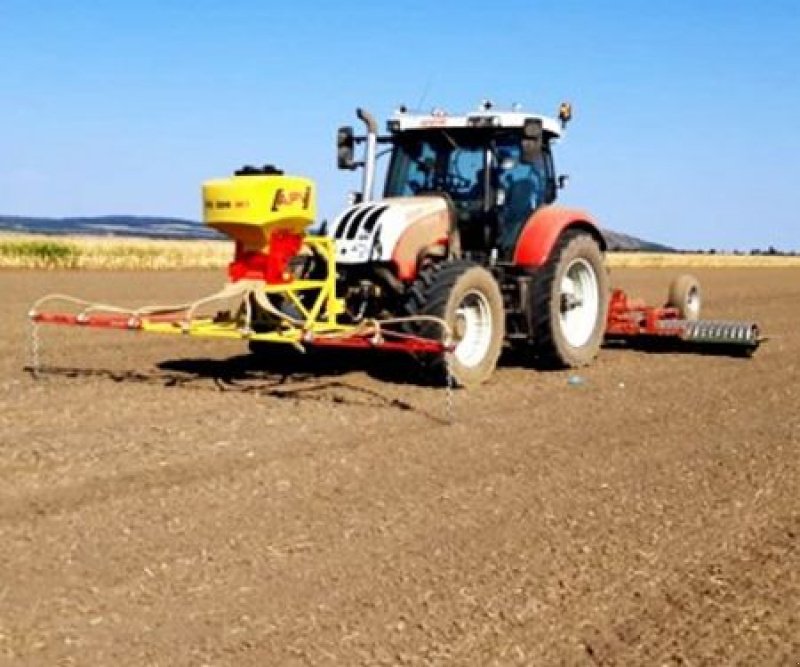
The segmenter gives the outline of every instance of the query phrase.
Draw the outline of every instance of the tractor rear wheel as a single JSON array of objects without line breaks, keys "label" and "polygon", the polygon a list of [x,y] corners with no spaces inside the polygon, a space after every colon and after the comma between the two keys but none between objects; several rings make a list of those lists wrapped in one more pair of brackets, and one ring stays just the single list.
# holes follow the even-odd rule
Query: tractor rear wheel
[{"label": "tractor rear wheel", "polygon": [[609,282],[602,252],[596,240],[586,231],[572,230],[562,235],[542,269],[541,275],[533,292],[531,319],[534,351],[542,365],[553,368],[576,367],[587,365],[596,357],[604,336],[608,309]]},{"label": "tractor rear wheel", "polygon": [[[474,386],[486,381],[495,369],[503,346],[505,317],[502,295],[498,284],[490,272],[478,265],[463,259],[444,262],[424,268],[408,291],[405,312],[408,317],[419,316],[441,318],[448,326],[456,349],[449,355],[449,371],[456,384],[465,387]],[[409,331],[428,338],[442,338],[442,329],[435,322],[421,320],[410,324]],[[436,357],[427,359],[428,369],[441,378],[448,370],[444,358]]]}]

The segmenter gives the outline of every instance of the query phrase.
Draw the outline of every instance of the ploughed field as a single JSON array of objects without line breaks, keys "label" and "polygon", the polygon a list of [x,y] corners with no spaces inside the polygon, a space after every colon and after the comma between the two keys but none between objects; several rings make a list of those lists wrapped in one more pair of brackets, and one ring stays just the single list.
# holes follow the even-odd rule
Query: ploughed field
[{"label": "ploughed field", "polygon": [[[538,372],[507,362],[484,388],[455,394],[455,424],[444,423],[446,392],[417,384],[414,364],[406,358],[354,355],[296,361],[278,347],[273,360],[253,360],[240,343],[41,327],[43,377],[35,382],[25,371],[30,331],[24,315],[35,298],[52,290],[131,304],[179,301],[215,290],[222,272],[130,273],[0,272],[0,631],[0,665],[44,665],[567,664],[604,665],[793,664],[800,659],[800,277],[798,269],[699,270],[708,318],[756,318],[771,339],[750,359],[609,349],[571,385],[569,372]],[[663,300],[672,270],[614,270],[612,281],[652,300]]]}]

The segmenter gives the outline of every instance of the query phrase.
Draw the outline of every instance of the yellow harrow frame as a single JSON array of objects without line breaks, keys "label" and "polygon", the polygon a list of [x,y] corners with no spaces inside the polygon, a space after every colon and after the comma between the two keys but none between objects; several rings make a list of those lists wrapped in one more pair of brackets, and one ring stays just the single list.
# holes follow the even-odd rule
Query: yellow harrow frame
[{"label": "yellow harrow frame", "polygon": [[[45,295],[34,304],[29,314],[33,323],[43,323],[130,330],[161,334],[186,335],[194,337],[232,339],[291,345],[301,348],[307,345],[338,347],[378,348],[416,353],[443,353],[452,349],[449,328],[440,318],[419,316],[412,318],[370,319],[354,324],[340,322],[340,317],[345,312],[344,301],[336,294],[336,270],[334,241],[328,237],[306,236],[303,241],[307,251],[322,259],[326,268],[324,277],[317,279],[298,278],[274,285],[259,279],[243,279],[231,282],[218,292],[189,303],[170,305],[158,305],[132,309],[92,302],[61,294]],[[412,320],[430,320],[439,325],[442,331],[442,340],[424,338],[390,328]],[[220,311],[214,317],[198,315],[198,311],[214,303],[224,303],[236,299],[238,303],[237,309]],[[80,308],[77,312],[45,312],[42,307],[55,302],[69,303]],[[267,330],[258,330],[255,308],[271,318],[272,326]],[[294,312],[290,315],[272,301],[279,296],[285,304],[291,304]],[[312,294],[310,299],[301,296]]]},{"label": "yellow harrow frame", "polygon": [[[227,338],[245,338],[249,340],[272,343],[300,345],[311,342],[317,336],[344,336],[358,333],[362,327],[339,323],[339,317],[344,311],[344,304],[336,293],[336,271],[333,239],[308,235],[304,240],[307,249],[323,259],[326,266],[326,275],[320,279],[298,279],[279,284],[269,284],[262,280],[243,279],[229,284],[219,292],[190,304],[183,310],[185,316],[181,320],[167,321],[146,317],[141,320],[141,330],[154,333],[178,333],[202,337]],[[236,297],[240,299],[239,311],[232,317],[199,318],[194,315],[198,309],[213,302],[224,301]],[[273,331],[258,331],[253,327],[254,304],[263,312],[273,316],[279,324]],[[271,300],[277,295],[294,308],[296,315],[290,315],[278,308]],[[312,294],[311,304],[308,300],[300,297],[305,294]]]}]

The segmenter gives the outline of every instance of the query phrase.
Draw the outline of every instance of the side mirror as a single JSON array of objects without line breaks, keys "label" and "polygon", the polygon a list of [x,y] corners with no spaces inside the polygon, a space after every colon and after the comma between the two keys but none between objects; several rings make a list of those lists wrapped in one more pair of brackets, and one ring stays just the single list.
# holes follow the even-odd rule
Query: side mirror
[{"label": "side mirror", "polygon": [[565,174],[560,174],[557,179],[558,189],[564,189],[566,186],[569,180],[569,175]]},{"label": "side mirror", "polygon": [[563,102],[559,108],[559,112],[558,116],[561,123],[562,128],[566,127],[567,123],[572,119],[572,105],[567,102]]},{"label": "side mirror", "polygon": [[337,165],[339,169],[354,170],[357,166],[354,160],[354,149],[355,141],[353,128],[349,126],[339,127],[337,134]]},{"label": "side mirror", "polygon": [[520,162],[524,164],[532,164],[539,160],[541,156],[543,145],[543,131],[541,119],[529,118],[525,120],[522,133]]}]

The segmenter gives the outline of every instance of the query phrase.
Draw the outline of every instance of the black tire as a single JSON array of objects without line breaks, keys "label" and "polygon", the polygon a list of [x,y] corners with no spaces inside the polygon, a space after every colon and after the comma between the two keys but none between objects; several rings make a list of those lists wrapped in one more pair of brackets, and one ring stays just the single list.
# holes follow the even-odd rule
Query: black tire
[{"label": "black tire", "polygon": [[[252,316],[251,326],[256,333],[264,333],[277,330],[281,327],[281,318],[262,309],[252,294],[249,298]],[[291,345],[271,343],[266,341],[250,340],[247,345],[251,354],[268,357],[278,355],[306,355],[310,346],[305,347],[305,352]],[[284,299],[282,299],[275,306],[292,318],[302,319],[302,314]],[[305,298],[301,295],[301,299]]]},{"label": "black tire", "polygon": [[[424,268],[408,291],[404,309],[406,316],[424,315],[440,318],[447,322],[455,338],[456,350],[449,355],[451,377],[460,386],[469,387],[484,383],[494,373],[504,340],[505,316],[502,295],[498,284],[490,272],[478,265],[464,260],[451,260]],[[407,330],[428,338],[441,339],[443,330],[435,322],[410,323]],[[437,380],[444,379],[446,371],[445,360],[439,355],[422,360]]]},{"label": "black tire", "polygon": [[[249,300],[252,316],[251,326],[256,333],[263,333],[275,329],[279,324],[279,319],[269,313],[263,312],[254,297],[250,295]],[[276,344],[263,341],[249,340],[248,345],[249,352],[255,355],[267,357],[281,353],[283,347],[276,347]],[[290,348],[294,351],[296,348]]]},{"label": "black tire", "polygon": [[670,285],[667,306],[675,308],[679,311],[679,315],[680,319],[691,321],[699,320],[702,303],[702,295],[699,281],[694,276],[687,274],[682,274],[675,278]]},{"label": "black tire", "polygon": [[[569,230],[561,236],[542,269],[533,292],[531,307],[531,324],[534,352],[540,364],[548,368],[573,368],[587,365],[597,356],[605,334],[609,296],[609,279],[602,252],[598,243],[592,235],[582,230]],[[568,272],[576,272],[578,276],[594,276],[581,283],[581,287],[594,292],[596,299],[596,314],[590,302],[586,316],[578,330],[565,320],[569,311],[579,307],[587,298],[574,297],[574,303],[567,302],[569,295],[562,291],[562,283]]]}]

